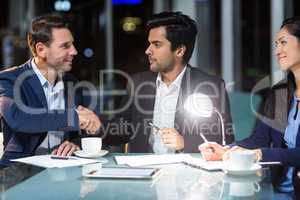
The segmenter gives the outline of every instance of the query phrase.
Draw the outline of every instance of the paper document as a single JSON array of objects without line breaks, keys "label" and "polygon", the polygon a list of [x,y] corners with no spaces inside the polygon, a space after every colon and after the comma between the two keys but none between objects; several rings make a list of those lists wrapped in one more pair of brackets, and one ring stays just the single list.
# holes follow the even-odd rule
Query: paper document
[{"label": "paper document", "polygon": [[184,163],[193,167],[205,169],[210,171],[215,170],[222,170],[224,165],[223,161],[207,161],[201,158],[196,158],[191,156],[191,157],[186,159],[184,162]]},{"label": "paper document", "polygon": [[78,166],[99,162],[98,160],[92,159],[85,159],[72,156],[65,157],[65,159],[56,159],[50,158],[54,156],[52,155],[37,155],[39,156],[34,156],[21,158],[17,159],[13,159],[10,161],[19,162],[20,162],[37,166],[47,168],[55,168],[53,167],[60,168],[67,167]]},{"label": "paper document", "polygon": [[149,165],[154,165],[167,164],[178,163],[182,162],[191,157],[189,154],[165,154],[163,155],[149,155],[129,156],[115,156],[115,161],[116,159],[117,164],[126,164],[132,167],[144,166]]},{"label": "paper document", "polygon": [[132,167],[144,166],[151,165],[168,164],[177,163],[183,163],[192,166],[192,167],[201,168],[208,170],[221,170],[223,167],[223,162],[221,161],[206,161],[201,158],[197,158],[193,157],[189,154],[165,154],[163,155],[154,155],[132,156],[115,156],[115,161],[116,159],[117,164],[126,164]]},{"label": "paper document", "polygon": [[[201,158],[200,158],[191,157],[184,161],[184,163],[193,167],[200,168],[208,170],[221,170],[223,169],[225,164],[224,163],[223,161],[206,161]],[[258,162],[259,165],[267,166],[272,165],[279,165],[282,163],[280,162]]]}]

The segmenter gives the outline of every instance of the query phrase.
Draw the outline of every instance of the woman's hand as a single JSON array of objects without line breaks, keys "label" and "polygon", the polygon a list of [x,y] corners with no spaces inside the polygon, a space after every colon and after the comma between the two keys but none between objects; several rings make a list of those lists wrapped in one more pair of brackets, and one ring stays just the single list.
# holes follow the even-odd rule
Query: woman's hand
[{"label": "woman's hand", "polygon": [[229,147],[227,146],[224,147],[215,142],[208,142],[201,144],[199,147],[199,149],[203,158],[204,159],[208,161],[213,161],[222,160],[224,153],[228,151]]}]

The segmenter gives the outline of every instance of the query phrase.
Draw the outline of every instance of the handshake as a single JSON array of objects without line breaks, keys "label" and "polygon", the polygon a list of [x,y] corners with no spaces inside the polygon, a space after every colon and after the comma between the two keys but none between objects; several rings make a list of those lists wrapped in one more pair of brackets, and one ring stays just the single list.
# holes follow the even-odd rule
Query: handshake
[{"label": "handshake", "polygon": [[92,135],[97,133],[97,131],[101,126],[102,124],[100,120],[96,114],[92,111],[91,110],[80,105],[79,105],[76,111],[78,115],[79,121],[79,125],[80,129],[85,130],[87,133]]}]

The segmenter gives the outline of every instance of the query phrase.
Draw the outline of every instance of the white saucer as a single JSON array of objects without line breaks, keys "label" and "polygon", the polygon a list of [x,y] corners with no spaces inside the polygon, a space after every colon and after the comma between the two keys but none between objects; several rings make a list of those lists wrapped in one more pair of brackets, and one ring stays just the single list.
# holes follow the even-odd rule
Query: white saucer
[{"label": "white saucer", "polygon": [[223,171],[228,174],[233,175],[247,175],[254,174],[263,167],[260,167],[262,166],[256,163],[251,167],[251,168],[246,170],[242,170],[230,169],[230,167],[226,166],[223,167]]},{"label": "white saucer", "polygon": [[230,183],[234,182],[241,183],[258,182],[260,182],[262,180],[262,176],[254,174],[250,174],[241,176],[242,175],[237,176],[237,175],[226,174],[223,178],[223,181],[226,182]]},{"label": "white saucer", "polygon": [[101,157],[107,154],[109,151],[105,150],[102,150],[98,153],[94,154],[94,153],[92,154],[83,150],[78,150],[80,151],[75,151],[74,154],[79,157],[86,158],[94,158]]}]

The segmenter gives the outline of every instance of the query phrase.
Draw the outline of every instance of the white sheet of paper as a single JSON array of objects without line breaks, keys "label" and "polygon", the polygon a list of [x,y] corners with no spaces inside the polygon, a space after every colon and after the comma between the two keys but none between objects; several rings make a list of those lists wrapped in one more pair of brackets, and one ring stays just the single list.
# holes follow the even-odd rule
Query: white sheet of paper
[{"label": "white sheet of paper", "polygon": [[132,167],[146,166],[149,165],[159,165],[168,164],[179,163],[181,162],[190,165],[190,166],[204,169],[209,170],[221,170],[223,167],[223,162],[221,161],[206,161],[201,158],[197,158],[193,157],[189,154],[166,154],[162,155],[154,155],[132,156],[115,156],[115,161],[116,159],[117,164],[126,164]]},{"label": "white sheet of paper", "polygon": [[70,156],[70,158],[75,158],[73,159],[66,160],[60,159],[52,159],[51,156],[53,155],[40,155],[36,156],[33,156],[16,159],[12,159],[11,161],[24,163],[38,166],[46,168],[55,168],[53,167],[59,168],[75,166],[79,166],[83,165],[88,164],[99,162],[98,160],[92,159],[86,159]]},{"label": "white sheet of paper", "polygon": [[223,161],[207,161],[201,158],[196,158],[191,156],[191,157],[186,159],[184,162],[189,165],[193,167],[205,169],[210,171],[213,170],[222,170],[224,165]]},{"label": "white sheet of paper", "polygon": [[[225,164],[223,161],[206,161],[201,158],[200,158],[191,157],[184,161],[184,162],[189,165],[193,167],[200,168],[208,170],[222,170],[224,168]],[[258,162],[258,164],[266,166],[275,165],[281,165],[281,162],[275,161],[277,162]]]},{"label": "white sheet of paper", "polygon": [[187,159],[191,157],[189,154],[164,154],[162,155],[149,155],[129,156],[115,156],[115,161],[116,159],[117,164],[126,164],[132,167],[144,166],[149,165],[155,165],[168,164],[184,162]]}]

